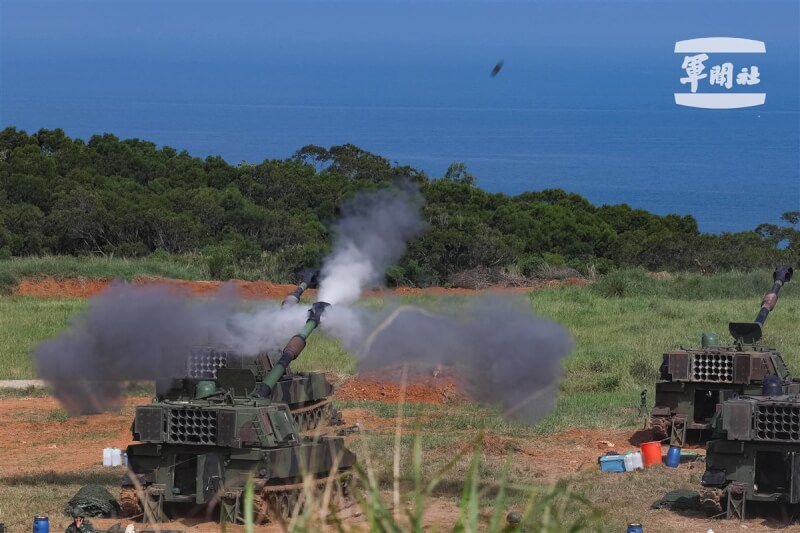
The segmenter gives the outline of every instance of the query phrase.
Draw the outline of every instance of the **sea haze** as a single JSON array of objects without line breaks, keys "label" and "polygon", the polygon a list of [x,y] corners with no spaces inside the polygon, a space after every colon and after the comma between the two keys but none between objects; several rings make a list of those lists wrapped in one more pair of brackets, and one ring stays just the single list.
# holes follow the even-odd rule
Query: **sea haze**
[{"label": "sea haze", "polygon": [[[199,15],[169,11],[152,20],[125,1],[130,17],[104,18],[105,26],[82,28],[81,23],[99,3],[30,3],[51,8],[36,13],[25,3],[12,2],[3,7],[0,41],[0,127],[13,126],[27,130],[62,127],[68,135],[84,138],[103,132],[144,139],[201,156],[219,154],[231,163],[288,157],[305,144],[331,145],[349,143],[440,177],[451,162],[465,162],[483,189],[511,194],[556,187],[583,195],[595,204],[624,203],[660,214],[693,214],[704,232],[752,230],[761,222],[778,222],[781,212],[800,209],[800,63],[796,30],[798,4],[786,3],[752,27],[745,24],[750,8],[739,7],[729,27],[710,27],[705,35],[702,21],[683,28],[679,13],[662,13],[666,26],[652,30],[621,26],[619,10],[630,9],[624,2],[610,2],[607,9],[575,15],[571,25],[594,33],[577,40],[554,31],[514,39],[497,29],[493,37],[470,37],[469,28],[498,15],[479,2],[464,8],[468,16],[456,30],[446,25],[448,5],[411,4],[431,11],[421,23],[397,4],[339,4],[339,10],[358,12],[366,25],[396,14],[386,32],[352,24],[344,36],[288,5],[260,16],[272,23],[262,33],[252,20],[237,31],[235,21],[216,17],[221,29],[186,39],[170,34],[168,23],[209,24]],[[766,41],[768,54],[710,58],[709,65],[731,60],[737,68],[758,64],[763,83],[748,89],[768,93],[766,105],[746,110],[699,110],[675,106],[672,93],[687,90],[679,82],[682,56],[671,52],[676,39],[733,33]],[[502,5],[543,28],[557,23],[560,7],[530,8],[514,3]],[[525,34],[526,25],[507,19],[508,33]],[[506,65],[496,78],[488,74],[501,57]],[[48,21],[46,37],[35,39],[29,36]],[[275,20],[308,32],[294,35]],[[795,32],[783,21],[795,13]],[[322,18],[335,16],[313,2]],[[440,30],[448,37],[439,41],[429,36]],[[632,18],[655,16],[635,9]],[[417,30],[403,35],[396,24]],[[589,24],[605,17],[606,26]],[[720,23],[711,8],[707,18]]]}]

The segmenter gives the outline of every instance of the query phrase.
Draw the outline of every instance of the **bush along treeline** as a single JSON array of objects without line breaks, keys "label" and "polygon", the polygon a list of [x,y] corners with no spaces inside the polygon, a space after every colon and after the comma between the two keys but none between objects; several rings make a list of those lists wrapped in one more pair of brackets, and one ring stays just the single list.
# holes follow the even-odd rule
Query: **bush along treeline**
[{"label": "bush along treeline", "polygon": [[154,255],[189,255],[202,258],[212,278],[229,279],[240,269],[268,264],[274,277],[286,280],[299,268],[320,263],[330,248],[329,224],[337,217],[337,206],[358,191],[385,186],[403,178],[417,184],[425,198],[424,214],[429,231],[411,243],[404,259],[389,271],[389,284],[447,284],[464,271],[505,271],[530,278],[550,266],[605,272],[616,267],[641,267],[651,270],[696,271],[704,272],[771,267],[779,261],[796,262],[800,254],[800,212],[784,213],[784,225],[764,224],[746,233],[701,234],[693,216],[660,216],[624,205],[595,206],[579,195],[553,189],[510,196],[481,190],[462,162],[451,165],[444,177],[434,179],[413,168],[396,164],[352,145],[330,147],[305,146],[288,159],[231,165],[217,155],[203,159],[140,139],[121,140],[110,134],[93,136],[88,142],[67,137],[61,129],[39,131],[30,135],[11,126],[0,132],[0,258],[41,255],[87,255],[138,258]]}]

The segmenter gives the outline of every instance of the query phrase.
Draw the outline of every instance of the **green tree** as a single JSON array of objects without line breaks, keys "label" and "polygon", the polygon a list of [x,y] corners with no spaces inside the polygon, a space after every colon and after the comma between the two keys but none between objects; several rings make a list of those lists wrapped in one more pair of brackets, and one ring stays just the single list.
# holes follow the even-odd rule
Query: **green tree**
[{"label": "green tree", "polygon": [[44,226],[47,231],[55,240],[55,250],[60,253],[75,253],[79,251],[103,254],[115,243],[106,224],[111,217],[104,205],[100,195],[81,186],[77,186],[66,191],[59,192],[56,196],[52,210],[48,216]]},{"label": "green tree", "polygon": [[25,131],[19,131],[14,127],[8,127],[1,131],[0,132],[0,153],[4,153],[9,154],[17,148],[30,144],[36,144],[36,140],[32,137],[28,136]]},{"label": "green tree", "polygon": [[46,244],[47,240],[43,231],[44,215],[38,207],[25,203],[11,205],[4,210],[3,221],[8,233],[8,247],[13,255],[27,255],[40,254],[47,251]]},{"label": "green tree", "polygon": [[43,210],[49,209],[50,203],[51,186],[45,178],[39,175],[34,175],[13,173],[4,177],[0,177],[0,189],[4,190],[8,199],[12,203],[29,203],[35,205]]},{"label": "green tree", "polygon": [[452,163],[445,172],[444,179],[452,182],[462,183],[466,185],[473,186],[476,184],[476,177],[467,171],[467,167],[465,163],[461,162],[456,163]]},{"label": "green tree", "polygon": [[15,173],[31,175],[42,177],[48,179],[56,175],[56,167],[55,162],[49,153],[43,152],[41,148],[34,144],[28,144],[17,148],[12,151],[10,157],[11,171]]}]

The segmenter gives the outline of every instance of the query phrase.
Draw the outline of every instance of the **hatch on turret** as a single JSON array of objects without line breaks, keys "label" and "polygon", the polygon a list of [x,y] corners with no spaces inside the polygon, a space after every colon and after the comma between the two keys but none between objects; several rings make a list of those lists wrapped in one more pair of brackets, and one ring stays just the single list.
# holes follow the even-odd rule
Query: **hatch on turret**
[{"label": "hatch on turret", "polygon": [[142,442],[163,442],[163,409],[160,407],[142,406],[136,408],[134,421],[133,436],[134,439]]},{"label": "hatch on turret", "polygon": [[729,325],[729,333],[736,342],[743,344],[754,344],[762,339],[763,334],[761,324],[756,322],[748,323],[747,322],[739,323],[731,322]]},{"label": "hatch on turret", "polygon": [[252,371],[248,369],[221,368],[217,370],[217,382],[220,388],[231,393],[235,396],[242,397],[246,397],[252,393],[256,387],[256,378]]}]

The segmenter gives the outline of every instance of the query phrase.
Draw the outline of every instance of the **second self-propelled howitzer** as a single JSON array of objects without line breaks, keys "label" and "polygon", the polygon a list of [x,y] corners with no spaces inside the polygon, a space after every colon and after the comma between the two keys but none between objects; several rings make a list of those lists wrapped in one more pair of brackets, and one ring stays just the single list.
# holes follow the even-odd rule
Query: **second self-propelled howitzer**
[{"label": "second self-propelled howitzer", "polygon": [[716,515],[725,512],[727,518],[746,519],[748,503],[776,503],[781,505],[785,516],[796,513],[800,503],[800,394],[782,394],[779,383],[765,379],[761,392],[756,395],[746,395],[725,401],[715,419],[713,440],[708,442],[706,452],[706,469],[701,480],[703,487],[699,490],[700,502],[704,509]]},{"label": "second self-propelled howitzer", "polygon": [[661,439],[670,438],[671,445],[684,446],[688,431],[696,431],[699,436],[710,435],[711,423],[719,404],[737,395],[759,393],[764,378],[777,379],[783,392],[787,394],[800,392],[800,385],[792,379],[780,353],[762,343],[762,328],[769,313],[775,307],[780,289],[792,279],[793,269],[789,266],[778,266],[773,273],[773,285],[764,297],[758,315],[753,323],[729,323],[729,329],[733,343],[721,344],[716,334],[703,333],[701,348],[681,348],[664,354],[655,393],[655,405],[652,412],[651,424],[656,438]]},{"label": "second self-propelled howitzer", "polygon": [[288,342],[270,371],[261,379],[249,367],[217,367],[213,380],[207,377],[184,378],[183,389],[192,391],[191,397],[185,395],[158,397],[150,404],[137,407],[132,429],[134,443],[127,448],[129,472],[123,484],[120,501],[127,516],[144,515],[147,520],[159,521],[171,513],[179,514],[201,505],[209,512],[219,510],[221,520],[239,521],[243,519],[245,487],[251,475],[254,483],[254,513],[258,522],[278,516],[287,518],[299,507],[298,503],[306,488],[315,491],[330,490],[341,496],[346,495],[348,474],[355,461],[355,455],[344,447],[344,437],[320,434],[308,435],[295,423],[288,405],[272,400],[272,394],[291,363],[303,351],[307,339],[318,325],[327,304],[321,302],[313,305],[303,329]]}]

